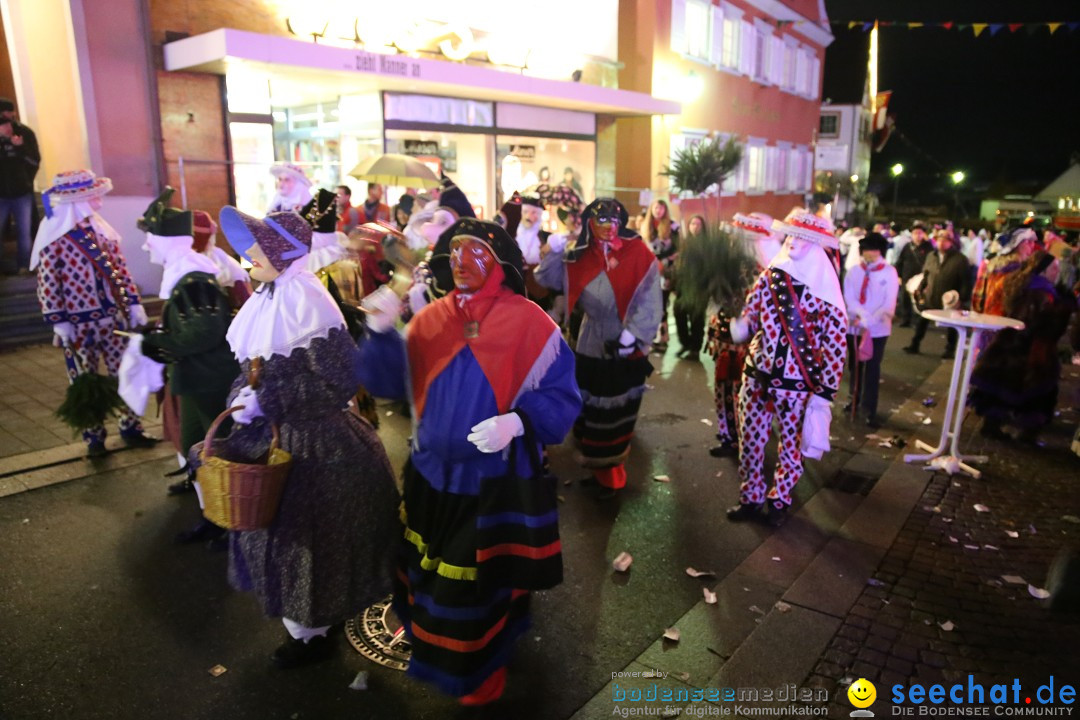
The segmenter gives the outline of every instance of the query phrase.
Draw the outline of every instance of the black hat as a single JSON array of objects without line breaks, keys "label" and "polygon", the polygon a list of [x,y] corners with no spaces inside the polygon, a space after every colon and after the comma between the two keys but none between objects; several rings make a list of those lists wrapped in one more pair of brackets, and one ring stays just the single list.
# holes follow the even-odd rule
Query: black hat
[{"label": "black hat", "polygon": [[449,177],[443,175],[442,180],[442,187],[439,198],[439,205],[452,211],[460,218],[476,218],[475,213],[471,205],[468,201],[465,195],[453,182]]},{"label": "black hat", "polygon": [[312,228],[314,232],[325,233],[332,233],[336,231],[338,217],[336,199],[336,194],[328,190],[320,188],[315,196],[301,209],[300,214]]},{"label": "black hat", "polygon": [[920,229],[925,231],[925,227],[924,223],[920,220],[921,221],[916,221],[911,225],[911,230]]},{"label": "black hat", "polygon": [[639,237],[636,233],[626,227],[629,217],[626,208],[617,200],[613,198],[598,198],[588,205],[581,214],[582,228],[573,248],[567,248],[566,252],[567,260],[576,261],[578,257],[591,242],[591,235],[590,220],[595,217],[614,217],[618,219],[619,227],[618,235],[623,238],[632,238]]},{"label": "black hat", "polygon": [[454,237],[467,236],[480,240],[490,248],[504,271],[504,279],[503,284],[519,295],[525,296],[523,261],[521,251],[517,243],[502,226],[494,222],[470,218],[461,218],[440,235],[428,263],[434,277],[432,292],[439,297],[446,295],[454,286],[450,264],[450,244]]},{"label": "black hat", "polygon": [[164,237],[193,236],[193,216],[191,210],[178,210],[167,205],[175,190],[167,185],[160,195],[149,206],[137,223],[137,227],[145,232]]},{"label": "black hat", "polygon": [[875,232],[871,232],[860,239],[859,244],[860,252],[871,250],[876,250],[884,254],[889,248],[889,242],[882,234]]},{"label": "black hat", "polygon": [[521,201],[522,205],[529,205],[543,209],[543,204],[538,196],[527,195],[521,197]]},{"label": "black hat", "polygon": [[15,111],[15,104],[8,98],[4,97],[0,97],[0,112]]},{"label": "black hat", "polygon": [[415,201],[415,197],[411,195],[406,194],[401,196],[396,207],[411,215],[413,211]]},{"label": "black hat", "polygon": [[520,223],[523,200],[522,197],[516,190],[500,209],[497,222],[505,228],[511,237],[515,237],[517,229]]}]

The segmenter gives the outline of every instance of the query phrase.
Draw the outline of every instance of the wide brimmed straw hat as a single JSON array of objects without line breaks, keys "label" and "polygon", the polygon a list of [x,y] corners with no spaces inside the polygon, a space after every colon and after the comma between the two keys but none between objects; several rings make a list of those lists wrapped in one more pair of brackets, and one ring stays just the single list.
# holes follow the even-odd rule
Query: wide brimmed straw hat
[{"label": "wide brimmed straw hat", "polygon": [[274,177],[291,176],[297,181],[308,187],[312,187],[312,181],[306,175],[303,169],[296,165],[288,163],[284,163],[273,166],[269,171]]},{"label": "wide brimmed straw hat", "polygon": [[773,227],[774,219],[769,215],[762,213],[752,213],[748,215],[740,213],[735,213],[731,223],[733,226],[756,234],[769,235],[774,232]]},{"label": "wide brimmed straw hat", "polygon": [[52,217],[52,207],[59,204],[80,202],[104,195],[112,190],[112,184],[110,179],[106,177],[98,177],[90,170],[81,169],[59,173],[54,177],[52,187],[42,193],[43,203],[47,217]]},{"label": "wide brimmed straw hat", "polygon": [[820,217],[806,210],[798,209],[793,211],[782,221],[773,221],[773,228],[787,236],[792,236],[805,241],[814,243],[820,246],[832,249],[839,249],[839,243],[834,234],[834,225],[829,219]]}]

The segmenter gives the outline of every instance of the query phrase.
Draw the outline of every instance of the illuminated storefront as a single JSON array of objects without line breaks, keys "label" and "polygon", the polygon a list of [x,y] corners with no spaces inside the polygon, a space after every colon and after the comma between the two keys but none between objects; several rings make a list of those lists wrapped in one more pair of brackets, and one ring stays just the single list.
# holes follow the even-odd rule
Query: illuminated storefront
[{"label": "illuminated storefront", "polygon": [[[598,18],[585,41],[564,24],[550,30],[566,36],[566,45],[551,45],[519,20],[515,33],[496,27],[479,11],[501,7],[484,1],[451,24],[437,18],[389,28],[339,19],[326,23],[318,13],[284,18],[288,34],[219,28],[164,43],[164,69],[158,81],[165,84],[212,75],[223,77],[222,114],[227,150],[219,160],[176,141],[170,154],[168,118],[181,109],[162,99],[168,173],[185,195],[203,193],[189,178],[194,169],[216,164],[226,167],[230,199],[247,212],[264,211],[274,191],[268,169],[274,162],[289,161],[304,167],[317,186],[349,185],[362,198],[365,184],[347,176],[350,169],[368,157],[386,152],[412,155],[451,177],[465,192],[481,217],[491,217],[510,192],[526,190],[542,182],[570,184],[588,201],[597,191],[598,171],[614,183],[614,130],[615,118],[678,113],[678,103],[616,88],[617,1],[601,0],[587,10]],[[414,1],[419,11],[436,13],[436,6]],[[404,188],[390,188],[386,199],[393,203]],[[502,24],[520,15],[501,8]]]}]

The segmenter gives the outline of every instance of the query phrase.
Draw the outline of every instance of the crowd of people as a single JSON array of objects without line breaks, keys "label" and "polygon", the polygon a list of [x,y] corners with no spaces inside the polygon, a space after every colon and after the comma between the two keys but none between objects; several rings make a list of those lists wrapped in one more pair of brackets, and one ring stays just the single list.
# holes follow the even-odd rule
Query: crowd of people
[{"label": "crowd of people", "polygon": [[[529,592],[554,586],[563,579],[556,493],[545,450],[573,434],[597,501],[616,497],[629,481],[626,464],[654,353],[667,350],[669,305],[683,359],[696,360],[704,348],[715,358],[716,457],[737,457],[741,487],[727,518],[784,524],[806,458],[829,451],[829,425],[847,368],[849,412],[876,428],[882,357],[899,307],[899,325],[917,324],[908,352],[917,353],[927,328],[919,310],[958,307],[1022,319],[1026,329],[999,333],[980,354],[971,401],[988,434],[1000,438],[1010,425],[1030,439],[1052,418],[1059,368],[1057,344],[1076,308],[1073,247],[1052,233],[1020,228],[989,241],[974,233],[956,235],[951,227],[838,231],[824,214],[796,207],[781,221],[761,213],[735,214],[718,238],[745,254],[756,271],[747,281],[742,308],[694,309],[679,288],[680,226],[663,200],[633,218],[618,200],[599,197],[586,205],[572,186],[549,187],[546,198],[511,196],[493,221],[481,220],[449,177],[432,194],[405,194],[391,209],[374,183],[362,204],[353,207],[349,188],[315,189],[301,167],[275,165],[277,193],[262,219],[227,206],[214,214],[170,207],[170,190],[152,202],[139,222],[150,261],[162,267],[162,319],[150,324],[120,248],[118,234],[97,214],[111,183],[85,170],[58,175],[43,196],[46,215],[27,262],[38,271],[41,309],[68,361],[69,398],[92,457],[105,454],[104,409],[115,408],[125,443],[152,444],[139,425],[138,388],[145,360],[167,369],[160,401],[183,475],[168,491],[204,499],[194,470],[204,460],[197,445],[215,421],[227,416],[218,456],[256,463],[277,445],[293,458],[277,515],[265,529],[229,532],[204,517],[177,539],[228,550],[232,586],[255,594],[268,617],[282,619],[288,638],[271,657],[283,669],[322,660],[334,649],[329,630],[389,594],[413,649],[409,672],[469,706],[488,704],[502,695],[511,648],[529,623]],[[400,486],[376,431],[375,396],[405,402],[413,419],[410,453]],[[765,449],[776,423],[780,456],[772,478],[765,473]],[[688,218],[683,242],[707,236],[705,217]],[[216,244],[219,230],[250,271]],[[558,233],[542,229],[544,209],[559,220]],[[108,396],[107,376],[118,376],[121,399]]]}]

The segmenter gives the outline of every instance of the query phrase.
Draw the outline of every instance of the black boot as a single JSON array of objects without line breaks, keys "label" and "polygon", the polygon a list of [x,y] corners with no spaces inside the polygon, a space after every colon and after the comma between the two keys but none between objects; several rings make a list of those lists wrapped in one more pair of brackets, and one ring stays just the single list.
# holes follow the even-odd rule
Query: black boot
[{"label": "black boot", "polygon": [[761,503],[740,503],[727,509],[726,514],[729,521],[740,522],[760,517]]},{"label": "black boot", "polygon": [[177,535],[175,541],[179,544],[190,544],[206,542],[220,538],[227,535],[227,530],[204,518],[203,518],[192,528]]},{"label": "black boot", "polygon": [[148,448],[153,446],[160,442],[160,438],[148,435],[141,430],[121,435],[121,438],[126,447],[135,448]]},{"label": "black boot", "polygon": [[790,506],[776,502],[768,502],[767,521],[771,527],[778,528],[785,524],[788,518],[788,510]]},{"label": "black boot", "polygon": [[709,454],[714,458],[733,457],[738,457],[738,446],[736,443],[728,442],[722,442],[709,450]]},{"label": "black boot", "polygon": [[327,635],[313,637],[307,643],[300,639],[291,638],[276,649],[271,656],[271,660],[281,669],[290,669],[323,661],[330,658],[334,650],[334,643]]}]

